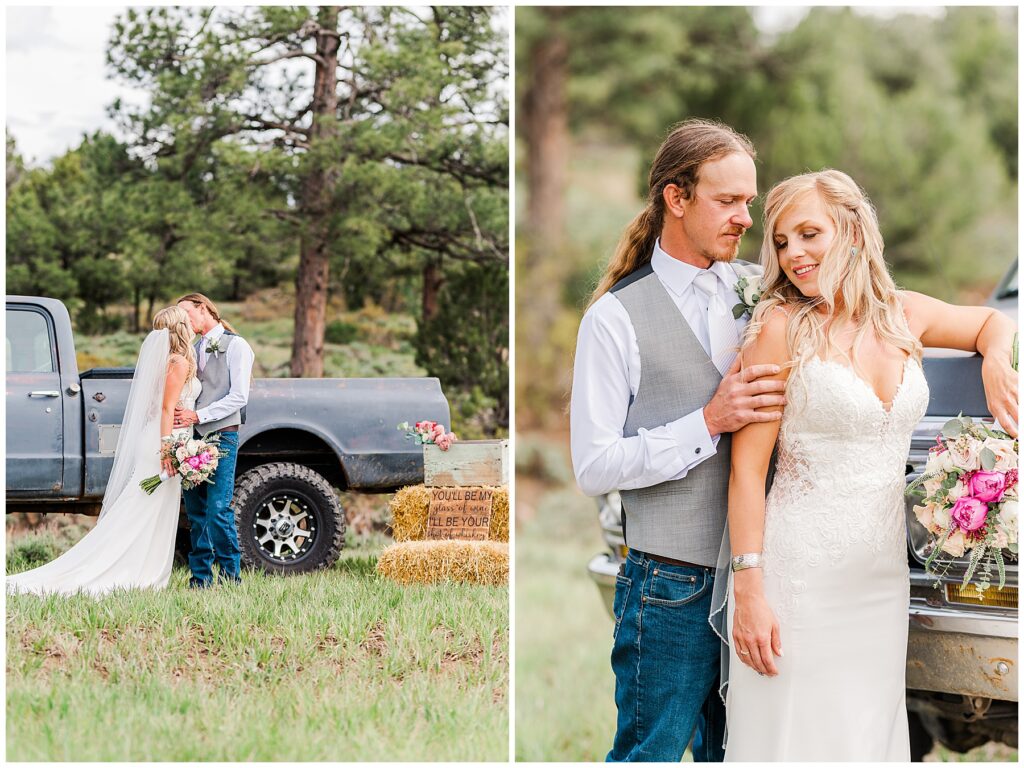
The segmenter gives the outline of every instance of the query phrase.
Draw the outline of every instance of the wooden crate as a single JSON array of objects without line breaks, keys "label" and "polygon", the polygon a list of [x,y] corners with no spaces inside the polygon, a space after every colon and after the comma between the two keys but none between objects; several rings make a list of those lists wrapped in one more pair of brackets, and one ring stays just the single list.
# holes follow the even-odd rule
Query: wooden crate
[{"label": "wooden crate", "polygon": [[462,441],[451,444],[448,451],[443,451],[434,444],[424,444],[424,485],[429,486],[457,486],[508,485],[508,440],[481,440],[479,441]]}]

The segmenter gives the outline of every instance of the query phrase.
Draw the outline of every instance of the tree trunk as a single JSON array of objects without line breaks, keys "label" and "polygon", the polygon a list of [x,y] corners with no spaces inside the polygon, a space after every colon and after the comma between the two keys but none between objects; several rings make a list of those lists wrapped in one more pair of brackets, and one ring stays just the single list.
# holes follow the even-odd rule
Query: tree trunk
[{"label": "tree trunk", "polygon": [[548,7],[539,9],[547,19],[544,36],[530,48],[526,70],[527,88],[524,99],[524,124],[527,147],[527,218],[522,247],[517,249],[516,340],[519,349],[530,349],[533,368],[531,377],[517,377],[517,427],[521,429],[544,425],[557,417],[558,410],[551,393],[564,391],[564,354],[552,347],[550,335],[563,310],[561,291],[570,262],[560,252],[565,240],[565,201],[568,171],[569,139],[567,86],[570,45],[564,31],[571,9]]},{"label": "tree trunk", "polygon": [[569,45],[559,22],[566,9],[546,8],[542,12],[550,18],[549,34],[537,41],[530,51],[528,66],[528,89],[525,95],[525,131],[528,144],[527,149],[528,241],[535,245],[534,251],[539,253],[557,250],[563,244],[565,228],[565,191],[567,183],[569,146],[567,89]]},{"label": "tree trunk", "polygon": [[[326,314],[331,231],[332,202],[336,179],[324,166],[326,159],[316,159],[311,162],[301,186],[300,210],[304,225],[300,246],[300,260],[296,281],[295,327],[290,369],[292,377],[319,377],[323,375],[323,351]],[[339,7],[328,6],[319,8],[316,48],[321,61],[316,64],[309,145],[309,154],[315,158],[330,156],[329,146],[337,134],[337,68],[340,37],[338,31]]]},{"label": "tree trunk", "polygon": [[132,333],[139,333],[141,329],[141,321],[140,317],[141,303],[141,289],[137,287],[134,289],[133,304],[133,318]]},{"label": "tree trunk", "polygon": [[439,263],[431,260],[424,266],[422,277],[423,281],[422,298],[422,318],[424,323],[434,318],[438,311],[438,295],[443,282],[443,277]]}]

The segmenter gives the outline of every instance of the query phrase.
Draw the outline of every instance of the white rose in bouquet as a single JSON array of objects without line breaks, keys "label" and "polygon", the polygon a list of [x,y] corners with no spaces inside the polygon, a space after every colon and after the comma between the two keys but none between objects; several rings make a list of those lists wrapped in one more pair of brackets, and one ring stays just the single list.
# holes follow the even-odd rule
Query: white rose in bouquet
[{"label": "white rose in bouquet", "polygon": [[948,452],[954,465],[966,471],[981,469],[980,457],[981,443],[968,436],[962,436],[951,442]]},{"label": "white rose in bouquet", "polygon": [[914,505],[913,510],[918,521],[927,529],[934,532],[933,529],[934,523],[933,519],[935,506],[932,504],[926,504],[924,505]]},{"label": "white rose in bouquet", "polygon": [[195,439],[189,439],[186,443],[186,450],[188,455],[194,455],[198,452],[199,446],[199,441]]},{"label": "white rose in bouquet", "polygon": [[956,468],[953,457],[950,451],[947,450],[937,454],[937,465],[938,471],[946,473],[951,472]]},{"label": "white rose in bouquet", "polygon": [[179,463],[185,461],[188,455],[186,449],[184,445],[177,447],[175,455]]},{"label": "white rose in bouquet", "polygon": [[1015,500],[1004,500],[999,509],[999,515],[1001,527],[1005,530],[1011,542],[1016,542],[1018,538],[1018,502]]},{"label": "white rose in bouquet", "polygon": [[989,437],[982,444],[984,448],[988,448],[995,455],[996,459],[994,470],[1003,472],[1017,468],[1017,457],[1014,451],[1012,440],[1002,439]]},{"label": "white rose in bouquet", "polygon": [[962,480],[958,480],[954,486],[948,491],[948,501],[953,502],[968,494],[968,489]]},{"label": "white rose in bouquet", "polygon": [[932,520],[938,531],[943,531],[949,528],[951,521],[951,517],[949,508],[937,505],[933,508]]},{"label": "white rose in bouquet", "polygon": [[963,556],[965,549],[966,541],[963,531],[958,530],[948,536],[942,547],[943,551],[955,557]]},{"label": "white rose in bouquet", "polygon": [[995,530],[992,543],[994,547],[1001,549],[1007,548],[1010,542],[1008,535],[1005,530],[997,526]]}]

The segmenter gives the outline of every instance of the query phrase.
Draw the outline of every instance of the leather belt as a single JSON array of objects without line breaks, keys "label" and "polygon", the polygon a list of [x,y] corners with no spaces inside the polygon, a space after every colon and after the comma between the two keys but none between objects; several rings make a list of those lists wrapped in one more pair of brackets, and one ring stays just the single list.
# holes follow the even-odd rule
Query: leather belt
[{"label": "leather belt", "polygon": [[236,426],[231,426],[223,428],[216,432],[239,432],[239,426],[235,425]]},{"label": "leather belt", "polygon": [[638,552],[653,561],[665,564],[688,567],[698,568],[708,570],[713,570],[712,567],[693,563],[676,559],[658,555]]}]

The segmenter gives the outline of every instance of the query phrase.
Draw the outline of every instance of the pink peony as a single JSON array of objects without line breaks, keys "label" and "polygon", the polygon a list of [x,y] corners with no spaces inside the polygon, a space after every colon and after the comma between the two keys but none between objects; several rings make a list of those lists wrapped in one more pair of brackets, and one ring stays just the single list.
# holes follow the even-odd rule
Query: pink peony
[{"label": "pink peony", "polygon": [[964,532],[973,532],[984,526],[986,521],[988,510],[987,504],[973,497],[967,496],[957,500],[951,512],[952,521]]},{"label": "pink peony", "polygon": [[970,495],[982,502],[987,503],[997,502],[1002,496],[1006,487],[1006,477],[1004,473],[1000,472],[979,470],[973,473],[969,480]]},{"label": "pink peony", "polygon": [[193,469],[197,469],[202,465],[200,460],[197,456],[193,456],[188,458],[186,463]]}]

